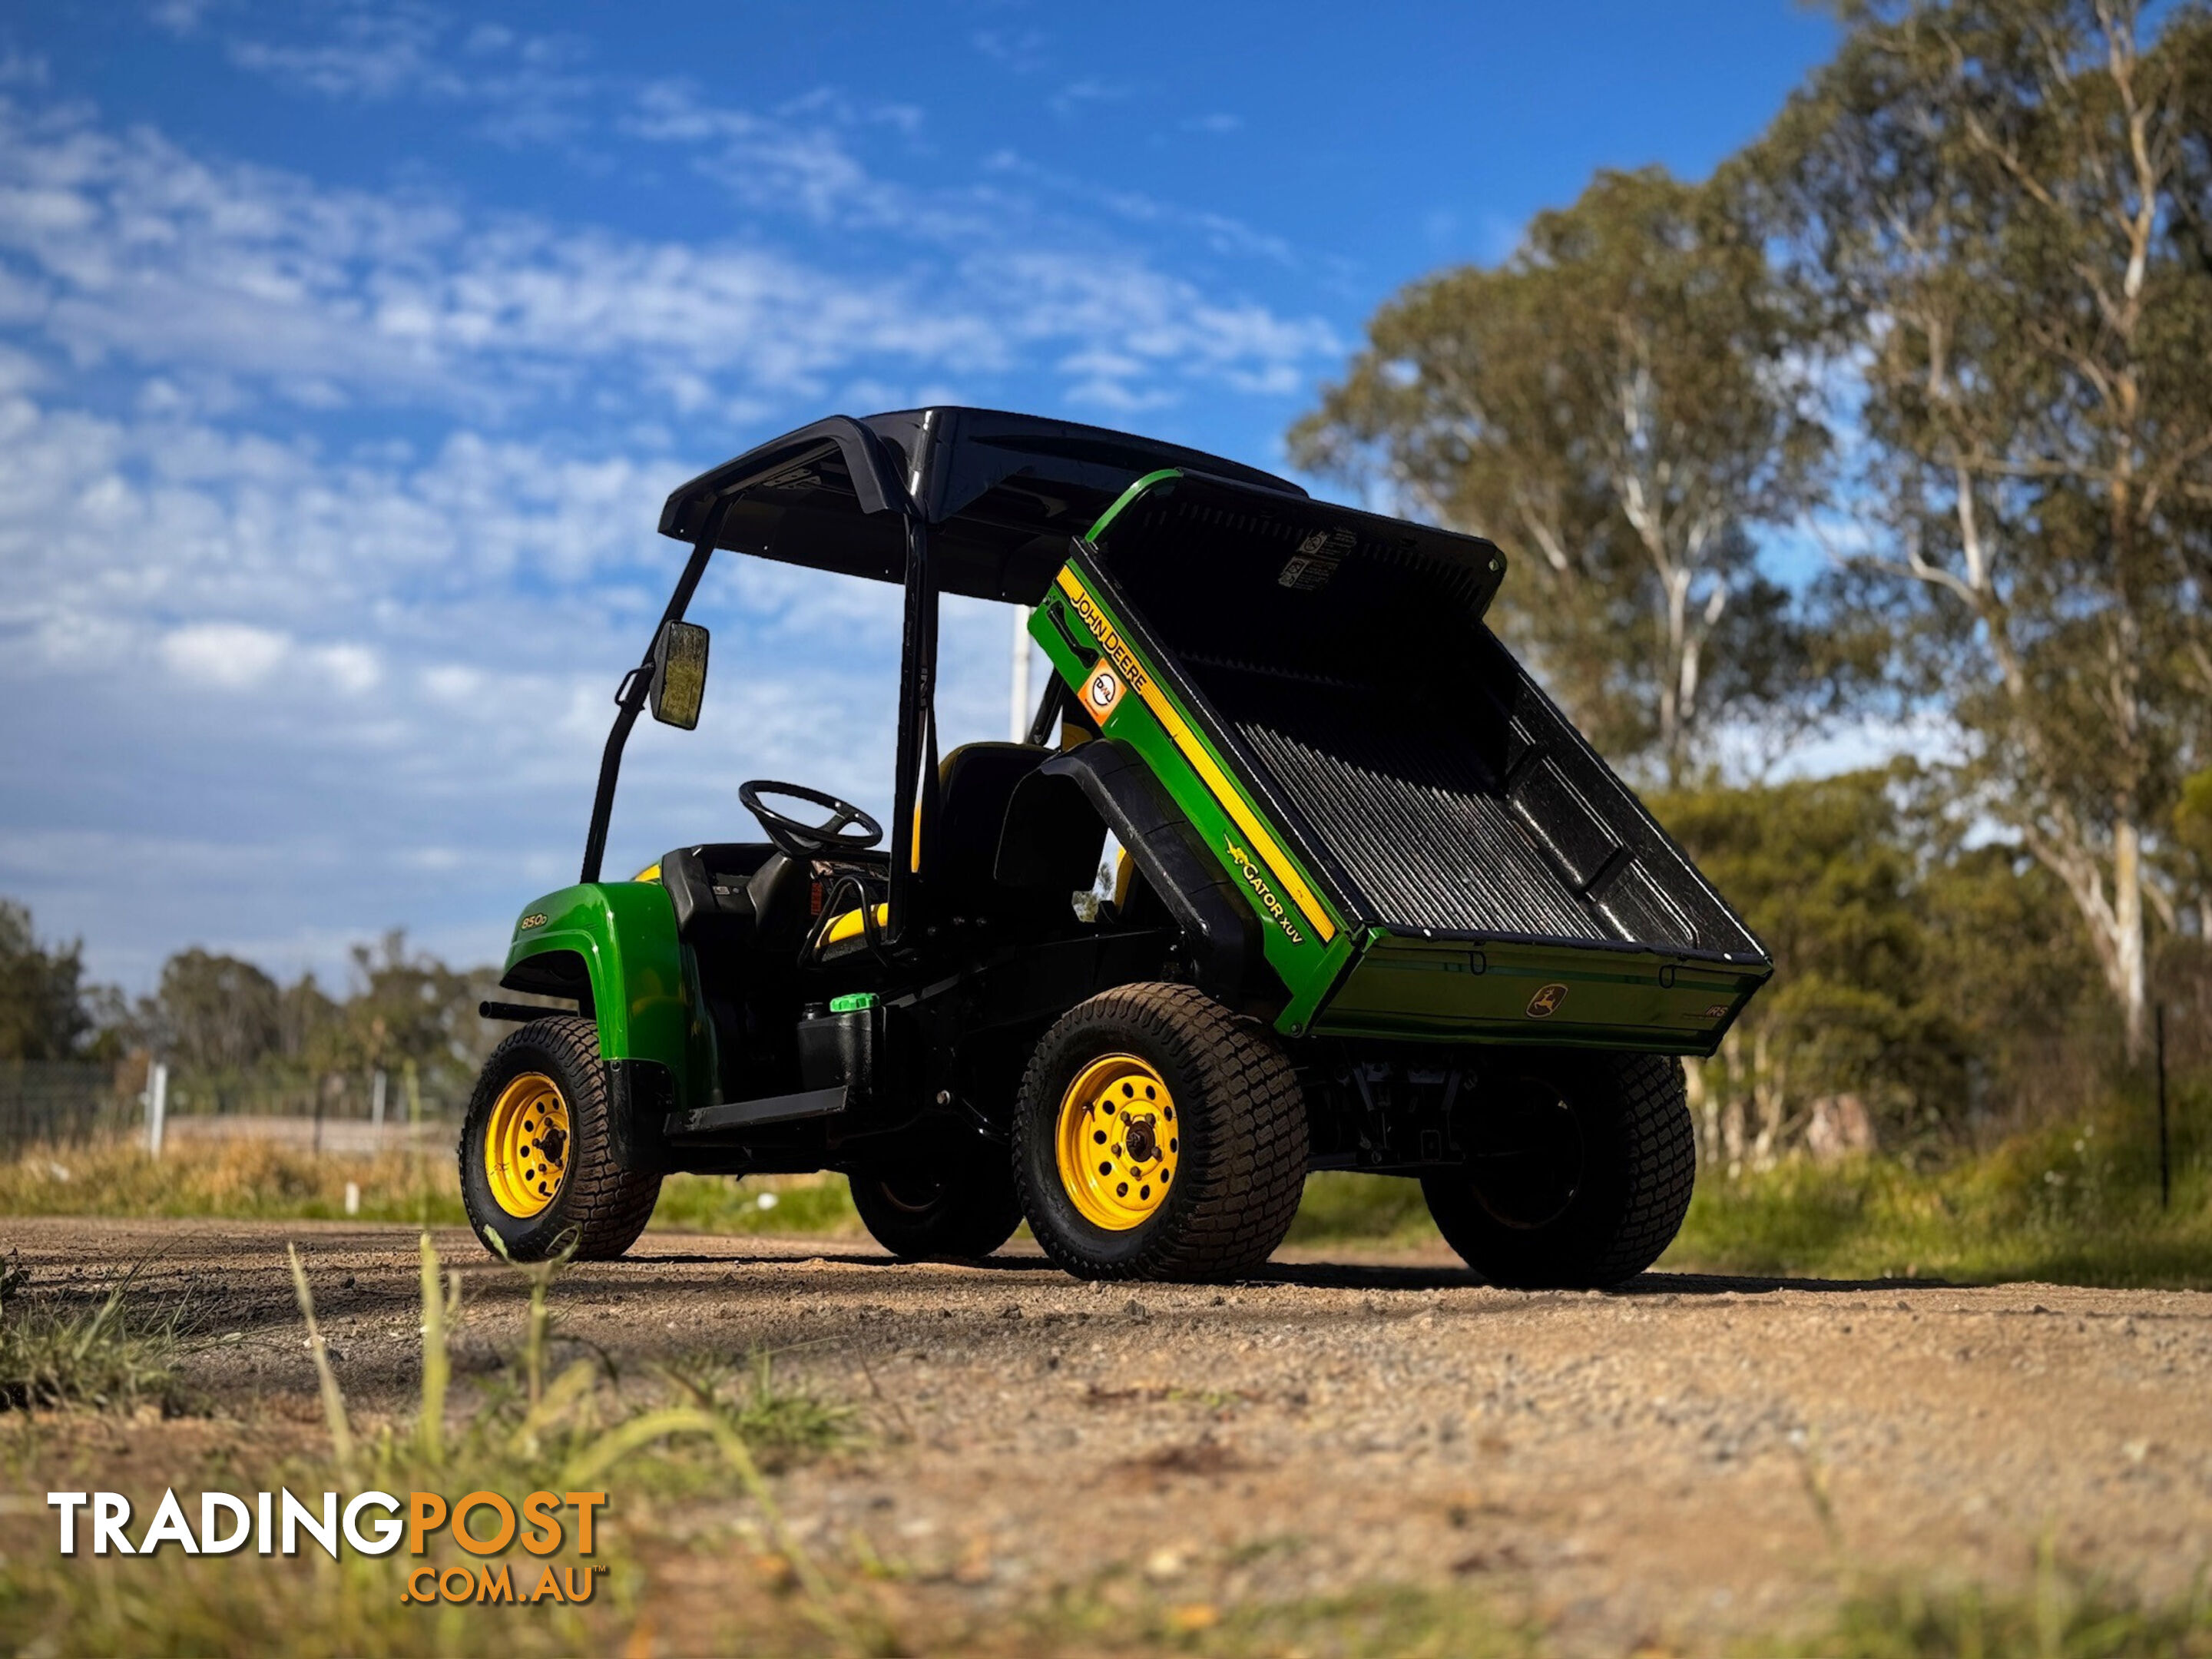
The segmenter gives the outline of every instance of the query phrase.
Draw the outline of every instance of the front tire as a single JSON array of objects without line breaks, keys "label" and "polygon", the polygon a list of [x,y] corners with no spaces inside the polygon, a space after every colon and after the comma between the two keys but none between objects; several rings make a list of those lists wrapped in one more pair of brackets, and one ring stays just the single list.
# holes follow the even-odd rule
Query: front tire
[{"label": "front tire", "polygon": [[893,1255],[903,1260],[983,1258],[991,1255],[1010,1238],[1022,1219],[1020,1204],[1002,1150],[979,1141],[972,1149],[938,1163],[854,1170],[848,1177],[854,1207],[871,1235]]},{"label": "front tire", "polygon": [[1423,1177],[1429,1210],[1447,1242],[1484,1279],[1506,1288],[1608,1288],[1646,1270],[1673,1241],[1686,1212],[1694,1178],[1695,1146],[1680,1063],[1668,1056],[1592,1053],[1534,1055],[1511,1061],[1491,1080],[1460,1132],[1469,1158],[1466,1168]]},{"label": "front tire", "polygon": [[1303,1095],[1290,1062],[1268,1032],[1188,985],[1145,982],[1109,990],[1076,1006],[1049,1029],[1031,1057],[1016,1105],[1013,1168],[1024,1211],[1044,1253],[1065,1271],[1089,1279],[1204,1280],[1231,1277],[1260,1267],[1280,1243],[1297,1213],[1310,1152]]},{"label": "front tire", "polygon": [[500,1043],[479,1075],[458,1148],[464,1205],[478,1237],[495,1233],[513,1260],[541,1261],[571,1247],[577,1260],[605,1260],[621,1256],[641,1233],[653,1212],[661,1186],[660,1176],[619,1169],[611,1153],[609,1090],[594,1022],[577,1016],[556,1016],[526,1024]]}]

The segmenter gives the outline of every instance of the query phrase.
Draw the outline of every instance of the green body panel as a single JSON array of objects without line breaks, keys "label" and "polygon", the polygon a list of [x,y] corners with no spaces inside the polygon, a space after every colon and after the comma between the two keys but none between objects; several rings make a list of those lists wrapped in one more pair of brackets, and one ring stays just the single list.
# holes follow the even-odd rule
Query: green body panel
[{"label": "green body panel", "polygon": [[[1112,609],[1091,592],[1096,577],[1079,556],[1064,568],[1060,582],[1031,616],[1030,630],[1057,672],[1080,692],[1103,659],[1129,686],[1100,723],[1103,734],[1132,745],[1251,902],[1261,919],[1264,956],[1290,991],[1291,1000],[1278,1025],[1292,1035],[1334,982],[1351,951],[1343,921],[1318,895],[1310,874],[1284,850],[1280,830],[1267,822],[1173,693],[1150,674],[1126,642]],[[1155,474],[1132,491],[1176,475]],[[1121,510],[1119,502],[1100,522],[1106,525]],[[1067,591],[1071,581],[1080,589],[1081,599]],[[1071,648],[1070,637],[1092,649]]]},{"label": "green body panel", "polygon": [[574,952],[586,964],[596,1010],[602,1058],[653,1060],[669,1067],[679,1110],[708,1104],[715,1068],[713,1032],[704,1017],[695,957],[678,939],[674,914],[667,892],[657,880],[579,884],[536,899],[518,921],[505,965],[508,972],[531,957],[557,951]]},{"label": "green body panel", "polygon": [[1490,1042],[1620,1047],[1653,1052],[1710,1054],[1735,1015],[1765,979],[1767,974],[1650,951],[1490,941],[1479,945],[1403,938],[1378,928],[1370,930],[1356,963],[1310,1027],[1317,1034],[1418,1037],[1458,1036]]},{"label": "green body panel", "polygon": [[[1291,994],[1276,1024],[1284,1033],[1538,1043],[1708,1054],[1771,969],[1710,963],[1660,951],[1543,943],[1425,939],[1347,927],[1286,848],[1288,838],[1266,818],[1196,720],[1130,643],[1125,622],[1097,592],[1097,576],[1079,551],[1030,618],[1030,630],[1057,672],[1081,696],[1101,668],[1112,668],[1129,686],[1100,722],[1103,734],[1127,742],[1143,759],[1250,900],[1261,920],[1267,957]],[[1130,503],[1181,474],[1167,470],[1139,480],[1097,520],[1089,539],[1102,542]],[[1256,823],[1272,852],[1262,854],[1251,831]]]}]

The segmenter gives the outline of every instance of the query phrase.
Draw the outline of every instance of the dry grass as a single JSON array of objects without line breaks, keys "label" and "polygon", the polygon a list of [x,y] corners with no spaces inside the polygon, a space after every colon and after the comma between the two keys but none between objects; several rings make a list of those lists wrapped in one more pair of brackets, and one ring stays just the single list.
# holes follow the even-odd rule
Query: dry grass
[{"label": "dry grass", "polygon": [[[2154,1118],[2142,1102],[2118,1098],[2097,1117],[2013,1137],[1985,1155],[1918,1171],[1894,1160],[1870,1159],[1821,1167],[1797,1161],[1736,1181],[1702,1181],[1682,1233],[1662,1265],[1754,1273],[1851,1278],[1935,1277],[1960,1281],[2027,1280],[2161,1288],[2212,1287],[2212,1168],[2193,1133],[2176,1133],[2171,1205],[2160,1204]],[[2203,1096],[2177,1100],[2177,1131],[2190,1131],[2209,1114]]]},{"label": "dry grass", "polygon": [[[343,1219],[346,1184],[360,1189],[359,1220],[465,1225],[453,1160],[445,1149],[369,1157],[307,1152],[272,1142],[245,1139],[173,1143],[156,1162],[134,1137],[35,1150],[0,1165],[0,1214],[207,1217],[268,1219]],[[725,1234],[804,1234],[857,1238],[864,1232],[842,1175],[823,1173],[743,1178],[676,1174],[666,1180],[651,1224],[655,1231]],[[1291,1242],[1434,1237],[1416,1182],[1360,1176],[1322,1175],[1312,1178]]]},{"label": "dry grass", "polygon": [[[0,1166],[0,1214],[133,1217],[213,1217],[263,1219],[343,1219],[348,1182],[360,1191],[358,1220],[465,1225],[454,1161],[448,1146],[369,1156],[312,1153],[276,1142],[250,1139],[173,1142],[156,1161],[133,1136],[31,1151]],[[854,1236],[861,1231],[843,1176],[825,1175],[746,1178],[678,1175],[667,1179],[652,1224],[658,1230],[690,1232],[799,1232]]]},{"label": "dry grass", "polygon": [[173,1144],[160,1160],[151,1158],[136,1139],[118,1138],[33,1150],[0,1167],[0,1212],[28,1215],[220,1217],[243,1218],[344,1218],[346,1183],[358,1185],[362,1219],[448,1224],[465,1221],[450,1156],[392,1152],[374,1157],[317,1156],[268,1141],[242,1139]]}]

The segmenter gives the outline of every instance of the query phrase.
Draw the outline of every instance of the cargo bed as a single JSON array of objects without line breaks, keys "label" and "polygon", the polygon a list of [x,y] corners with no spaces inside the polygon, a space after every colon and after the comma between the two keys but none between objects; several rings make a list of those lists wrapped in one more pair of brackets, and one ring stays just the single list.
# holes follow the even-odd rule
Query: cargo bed
[{"label": "cargo bed", "polygon": [[1285,883],[1309,885],[1346,939],[1328,987],[1295,1021],[1311,1031],[1590,1042],[1705,1053],[1771,969],[1762,945],[1481,620],[1504,568],[1488,544],[1188,473],[1152,480],[1107,516],[1070,568],[1163,691],[1279,841]]}]

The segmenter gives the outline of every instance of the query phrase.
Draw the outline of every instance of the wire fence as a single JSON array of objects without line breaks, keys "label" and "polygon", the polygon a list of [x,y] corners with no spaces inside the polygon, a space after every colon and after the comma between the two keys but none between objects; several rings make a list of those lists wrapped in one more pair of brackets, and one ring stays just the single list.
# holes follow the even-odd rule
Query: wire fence
[{"label": "wire fence", "polygon": [[363,1073],[334,1073],[315,1077],[195,1073],[173,1069],[167,1090],[167,1111],[169,1118],[217,1116],[304,1118],[392,1123],[445,1120],[459,1116],[466,1107],[466,1091],[448,1083],[411,1079],[404,1070]]},{"label": "wire fence", "polygon": [[0,1061],[0,1155],[14,1156],[30,1145],[74,1145],[129,1129],[143,1118],[143,1105],[115,1066],[64,1061]]},{"label": "wire fence", "polygon": [[[167,1133],[179,1139],[206,1139],[257,1136],[332,1152],[371,1151],[405,1139],[444,1138],[465,1109],[467,1095],[447,1080],[425,1084],[404,1070],[311,1077],[170,1073],[161,1097]],[[113,1065],[64,1061],[0,1061],[0,1157],[14,1158],[32,1148],[78,1145],[92,1139],[147,1133],[152,1067],[143,1055]]]}]

